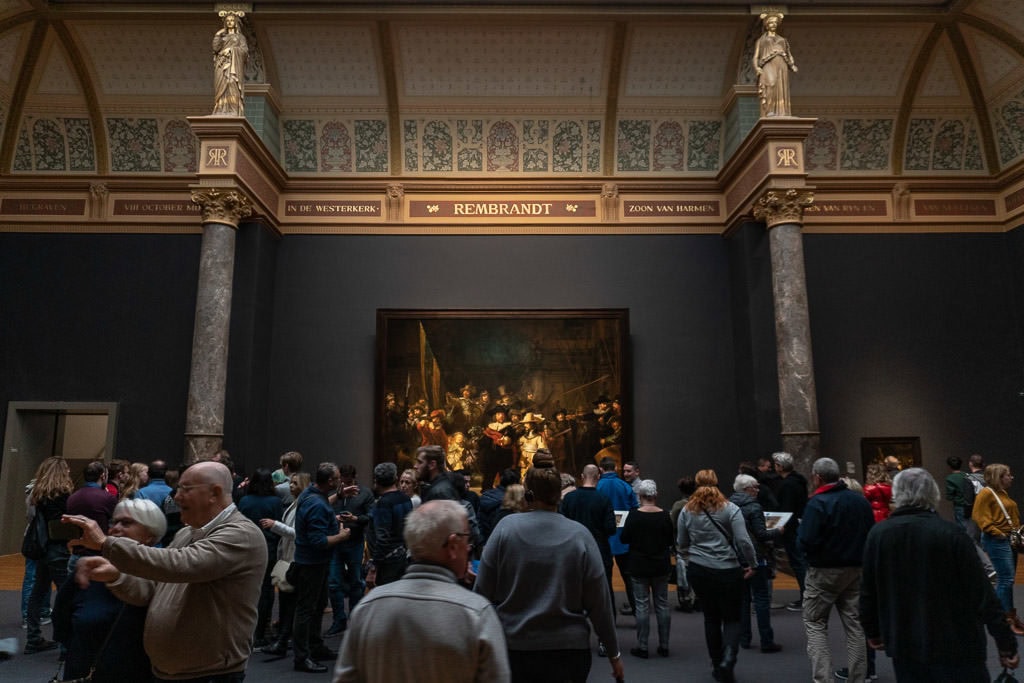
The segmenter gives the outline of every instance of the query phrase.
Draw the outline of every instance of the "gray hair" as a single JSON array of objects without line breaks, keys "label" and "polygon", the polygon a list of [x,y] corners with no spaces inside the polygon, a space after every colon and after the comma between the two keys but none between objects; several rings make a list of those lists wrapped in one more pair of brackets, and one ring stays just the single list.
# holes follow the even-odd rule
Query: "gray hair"
[{"label": "gray hair", "polygon": [[397,479],[397,467],[395,463],[391,462],[382,462],[375,466],[373,472],[373,478],[380,486],[389,487],[394,485]]},{"label": "gray hair", "polygon": [[772,461],[779,466],[784,471],[792,471],[794,467],[794,461],[792,455],[786,452],[776,452],[772,454]]},{"label": "gray hair", "polygon": [[827,457],[823,457],[816,460],[812,466],[812,473],[818,475],[826,483],[833,483],[839,481],[840,477],[840,469],[838,463],[833,459]]},{"label": "gray hair", "polygon": [[940,493],[937,483],[927,470],[920,468],[909,468],[898,473],[893,481],[892,495],[894,506],[899,507],[915,507],[929,509],[934,509],[939,505]]},{"label": "gray hair", "polygon": [[467,523],[468,515],[462,504],[452,500],[437,500],[425,502],[413,510],[405,519],[404,538],[407,547],[415,560],[424,560],[436,557],[452,533],[462,533]]},{"label": "gray hair", "polygon": [[758,483],[756,478],[747,474],[740,474],[735,478],[733,487],[735,492],[743,492],[752,486],[756,486]]},{"label": "gray hair", "polygon": [[152,545],[160,541],[167,530],[167,521],[164,512],[152,501],[140,498],[132,499],[125,498],[116,504],[112,517],[122,512],[141,525],[154,536]]},{"label": "gray hair", "polygon": [[656,482],[651,479],[643,479],[638,484],[636,490],[638,497],[641,497],[653,499],[657,498],[658,492]]}]

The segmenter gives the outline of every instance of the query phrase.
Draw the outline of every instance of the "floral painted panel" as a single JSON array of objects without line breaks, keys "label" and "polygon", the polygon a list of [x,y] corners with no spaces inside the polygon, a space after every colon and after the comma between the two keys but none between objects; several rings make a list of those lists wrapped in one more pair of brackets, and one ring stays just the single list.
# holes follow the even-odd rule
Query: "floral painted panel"
[{"label": "floral painted panel", "polygon": [[904,165],[907,170],[929,170],[931,163],[932,141],[936,124],[936,119],[911,119],[904,161]]},{"label": "floral painted panel", "polygon": [[83,118],[67,118],[63,120],[68,150],[70,171],[96,171],[96,161],[92,131],[89,119]]},{"label": "floral painted panel", "polygon": [[175,119],[165,122],[163,137],[164,171],[170,173],[195,173],[197,169],[198,140],[193,134],[187,120]]},{"label": "floral painted panel", "polygon": [[937,132],[934,143],[932,161],[934,170],[959,170],[963,169],[964,143],[965,133],[963,121],[959,120],[947,120],[942,122]]},{"label": "floral painted panel", "polygon": [[689,137],[687,165],[689,171],[715,171],[719,170],[722,145],[722,122],[717,120],[706,120],[702,121],[690,121],[689,126]]},{"label": "floral painted panel", "polygon": [[1010,164],[1016,158],[1018,154],[1010,135],[1005,125],[998,121],[995,122],[996,137],[998,144],[999,156],[1001,165],[1005,166]]},{"label": "floral painted panel", "polygon": [[831,120],[823,118],[817,121],[807,139],[805,150],[805,161],[808,171],[820,170],[825,171],[837,171],[838,157],[838,135],[836,123]]},{"label": "floral painted panel", "polygon": [[[552,167],[555,172],[579,173],[583,171],[583,152],[584,148],[583,133],[580,123],[576,121],[561,121],[556,123],[552,143],[553,154]],[[545,167],[537,170],[546,170]]]},{"label": "floral painted panel", "polygon": [[617,170],[621,172],[641,172],[651,170],[650,154],[651,136],[651,122],[647,120],[631,120],[625,119],[618,121],[617,159]]},{"label": "floral painted panel", "polygon": [[1024,151],[1024,92],[1015,99],[1013,99],[1003,105],[1000,109],[1000,114],[1002,119],[1005,124],[1006,132],[1015,151],[1014,158],[1019,157]]},{"label": "floral painted panel", "polygon": [[526,172],[546,172],[549,167],[549,162],[548,155],[545,149],[541,148],[535,148],[533,149],[526,149],[523,154],[523,170]]},{"label": "floral painted panel", "polygon": [[323,124],[320,135],[320,170],[326,172],[338,171],[345,172],[352,172],[352,138],[343,122],[335,121],[329,121]]},{"label": "floral painted panel", "polygon": [[373,120],[355,120],[356,172],[363,173],[387,173],[389,169],[389,148],[386,121],[381,119]]},{"label": "floral painted panel", "polygon": [[518,171],[520,167],[520,149],[519,136],[515,126],[509,121],[499,121],[491,125],[487,138],[487,147],[486,151],[487,167],[488,172],[505,171]]},{"label": "floral painted panel", "polygon": [[451,118],[426,121],[409,119],[403,121],[403,154],[405,172],[425,172],[450,171],[447,167],[449,155],[454,157],[455,173],[519,172],[535,174],[562,174],[601,173],[601,121],[574,119],[489,119]]},{"label": "floral painted panel", "polygon": [[283,144],[285,160],[285,169],[289,172],[313,172],[317,171],[316,154],[316,139],[315,122],[311,120],[299,120],[285,120],[282,125],[283,131]]},{"label": "floral painted panel", "polygon": [[978,132],[974,121],[971,121],[966,140],[965,145],[964,166],[965,170],[974,171],[985,171],[985,165],[981,151]]},{"label": "floral painted panel", "polygon": [[106,120],[110,144],[111,170],[115,172],[160,172],[162,167],[160,153],[158,124],[156,119],[110,118]]},{"label": "floral painted panel", "polygon": [[14,171],[32,171],[32,158],[31,143],[27,128],[24,126],[19,130],[18,140],[12,167]]},{"label": "floral painted panel", "polygon": [[404,159],[405,171],[410,172],[415,172],[419,170],[418,165],[418,149],[417,145],[418,133],[417,121],[411,120],[405,120],[403,123],[403,133]]},{"label": "floral painted panel", "polygon": [[599,173],[601,170],[601,122],[593,120],[587,122],[587,172],[592,173]]},{"label": "floral painted panel", "polygon": [[524,120],[522,123],[522,134],[524,146],[535,145],[542,145],[546,143],[549,135],[549,121],[545,120]]},{"label": "floral painted panel", "polygon": [[67,162],[64,135],[61,127],[56,121],[49,119],[38,119],[33,122],[32,129],[32,143],[34,155],[34,166],[36,171],[65,171],[67,167]]},{"label": "floral painted panel", "polygon": [[461,119],[456,121],[457,138],[459,147],[457,158],[457,171],[474,171],[478,172],[483,170],[483,119],[477,119],[469,120]]},{"label": "floral painted panel", "polygon": [[453,138],[449,124],[444,121],[433,120],[426,123],[424,127],[423,144],[423,171],[449,171],[453,170]]},{"label": "floral painted panel", "polygon": [[653,140],[653,170],[658,171],[672,170],[679,171],[685,171],[685,137],[682,126],[677,121],[665,121],[657,125]]},{"label": "floral painted panel", "polygon": [[887,169],[889,165],[889,152],[891,148],[893,120],[889,119],[845,119],[842,128],[843,144],[841,158],[841,169],[847,171],[874,171]]}]

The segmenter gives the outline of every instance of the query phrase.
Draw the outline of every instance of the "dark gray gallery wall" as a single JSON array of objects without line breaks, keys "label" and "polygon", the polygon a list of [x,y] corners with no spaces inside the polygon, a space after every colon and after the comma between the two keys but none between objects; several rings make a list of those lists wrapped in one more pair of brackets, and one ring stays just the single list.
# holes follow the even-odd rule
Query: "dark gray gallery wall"
[{"label": "dark gray gallery wall", "polygon": [[119,402],[116,456],[144,462],[160,457],[179,462],[184,450],[184,421],[191,351],[200,240],[199,235],[66,235],[0,233],[0,424],[5,424],[9,401]]},{"label": "dark gray gallery wall", "polygon": [[[630,309],[636,453],[646,475],[656,478],[671,497],[674,479],[701,466],[715,466],[726,481],[736,461],[778,448],[778,419],[767,233],[759,225],[746,226],[726,239],[716,236],[521,236],[467,237],[277,236],[257,225],[245,225],[238,234],[224,443],[246,470],[274,463],[283,450],[299,449],[313,462],[325,459],[352,462],[368,477],[373,433],[375,318],[377,308],[626,308]],[[976,451],[1024,468],[1019,453],[1024,422],[1024,355],[1021,344],[1023,235],[1019,230],[1003,235],[805,235],[805,249],[823,453],[859,463],[859,440],[866,436],[920,436],[926,467],[941,476],[945,456]],[[120,405],[116,455],[138,460],[181,457],[200,240],[198,235],[58,235],[6,233],[0,237],[0,418],[5,419],[8,401],[117,401]]]},{"label": "dark gray gallery wall", "polygon": [[1024,402],[1018,395],[1024,385],[1015,273],[1020,270],[1009,241],[1019,236],[993,235],[805,235],[805,257],[823,452],[839,460],[860,463],[859,444],[862,437],[920,436],[924,465],[935,475],[946,475],[946,457],[981,452],[989,462],[1001,461],[1020,466]]},{"label": "dark gray gallery wall", "polygon": [[720,236],[651,236],[363,237],[287,236],[278,249],[268,423],[268,450],[271,455],[296,448],[313,461],[332,459],[351,462],[367,475],[372,463],[376,309],[381,308],[461,309],[466,308],[628,308],[630,312],[634,406],[635,450],[644,473],[665,485],[702,463],[735,463],[737,440],[727,243]]}]

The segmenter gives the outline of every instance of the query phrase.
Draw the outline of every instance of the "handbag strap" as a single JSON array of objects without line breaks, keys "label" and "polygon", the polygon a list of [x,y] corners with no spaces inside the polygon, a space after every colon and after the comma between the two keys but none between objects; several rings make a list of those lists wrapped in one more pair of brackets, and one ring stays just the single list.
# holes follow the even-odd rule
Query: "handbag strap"
[{"label": "handbag strap", "polygon": [[990,487],[984,487],[989,490],[995,498],[1005,517],[1012,531],[1014,527],[1012,520],[1008,514],[1007,510],[996,491]]},{"label": "handbag strap", "polygon": [[736,556],[738,563],[742,566],[746,566],[743,559],[742,555],[736,545],[733,538],[719,522],[705,509],[704,513],[712,523],[725,538]]}]

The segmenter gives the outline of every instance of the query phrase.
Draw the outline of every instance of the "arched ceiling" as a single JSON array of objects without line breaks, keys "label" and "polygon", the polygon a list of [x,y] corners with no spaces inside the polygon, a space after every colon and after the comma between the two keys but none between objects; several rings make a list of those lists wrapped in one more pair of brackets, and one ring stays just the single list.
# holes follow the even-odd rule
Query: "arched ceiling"
[{"label": "arched ceiling", "polygon": [[[588,2],[566,0],[546,3],[352,2],[254,2],[245,19],[252,50],[248,93],[260,93],[269,109],[255,126],[331,119],[380,118],[391,141],[385,175],[403,175],[403,122],[434,117],[575,117],[599,122],[605,131],[620,131],[623,120],[721,121],[728,130],[737,98],[751,97],[753,77],[749,62],[752,40],[760,33],[759,6],[741,2]],[[816,151],[824,161],[808,165],[820,175],[850,171],[896,176],[922,174],[996,178],[1020,166],[1024,153],[1024,8],[1022,0],[874,0],[789,1],[781,32],[790,42],[800,71],[791,78],[793,114],[824,121]],[[111,123],[152,118],[158,122],[208,114],[212,106],[211,38],[220,25],[212,2],[162,3],[0,0],[0,175],[57,170],[102,174],[131,171],[110,158],[132,145],[133,128]],[[65,166],[45,160],[46,135],[36,139],[35,121],[64,120]],[[629,175],[629,166],[614,161],[622,146],[604,135],[599,175]],[[703,169],[714,172],[730,152],[727,129],[714,164]],[[263,138],[288,146],[291,132],[285,127]],[[946,145],[960,145],[957,158],[951,162]],[[162,161],[159,171],[188,169]],[[75,135],[75,124],[90,134]]]}]

